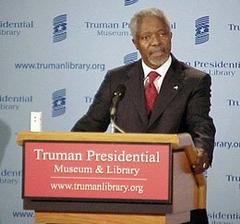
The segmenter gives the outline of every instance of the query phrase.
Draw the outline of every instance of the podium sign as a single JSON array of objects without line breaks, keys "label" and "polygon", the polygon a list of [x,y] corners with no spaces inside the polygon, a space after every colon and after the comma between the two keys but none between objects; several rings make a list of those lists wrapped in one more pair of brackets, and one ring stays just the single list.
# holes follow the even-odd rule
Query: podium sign
[{"label": "podium sign", "polygon": [[156,143],[134,143],[104,142],[62,142],[40,141],[28,141],[24,143],[24,155],[23,198],[39,200],[67,200],[71,199],[72,201],[115,202],[153,203],[172,204],[172,152],[170,144]]},{"label": "podium sign", "polygon": [[24,208],[34,210],[36,223],[57,223],[61,224],[96,223],[106,223],[146,224],[150,223],[173,224],[189,222],[190,218],[190,210],[198,208],[206,208],[206,183],[203,175],[192,173],[191,165],[196,160],[196,155],[190,134],[185,133],[179,134],[145,134],[131,133],[127,134],[113,133],[41,132],[20,132],[17,136],[17,144],[23,146],[23,188],[22,192]]}]

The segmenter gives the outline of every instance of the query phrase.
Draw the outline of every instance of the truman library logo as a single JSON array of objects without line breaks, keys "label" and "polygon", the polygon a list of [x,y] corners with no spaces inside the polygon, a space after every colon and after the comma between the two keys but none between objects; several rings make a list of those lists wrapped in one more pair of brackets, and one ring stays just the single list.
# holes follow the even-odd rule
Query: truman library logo
[{"label": "truman library logo", "polygon": [[205,17],[201,17],[195,20],[195,42],[196,46],[198,44],[202,44],[208,41],[209,39],[209,16],[203,16]]},{"label": "truman library logo", "polygon": [[134,52],[130,53],[124,56],[123,60],[124,62],[124,64],[129,64],[134,62],[138,60],[138,52]]},{"label": "truman library logo", "polygon": [[62,41],[66,39],[67,37],[67,15],[65,14],[57,16],[53,19],[53,41],[54,43]]},{"label": "truman library logo", "polygon": [[66,89],[59,89],[61,90],[56,90],[56,91],[52,93],[52,117],[56,117],[62,115],[66,112]]},{"label": "truman library logo", "polygon": [[138,2],[138,0],[124,0],[124,6],[128,6],[134,4]]}]

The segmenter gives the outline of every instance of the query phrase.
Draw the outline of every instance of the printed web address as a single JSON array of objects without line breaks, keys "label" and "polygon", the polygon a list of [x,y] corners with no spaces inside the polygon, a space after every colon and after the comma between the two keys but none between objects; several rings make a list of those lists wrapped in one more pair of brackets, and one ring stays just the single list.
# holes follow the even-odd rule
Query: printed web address
[{"label": "printed web address", "polygon": [[13,211],[12,214],[13,218],[33,218],[35,215],[33,211]]},{"label": "printed web address", "polygon": [[100,184],[76,184],[78,183],[70,184],[51,183],[49,187],[53,190],[64,190],[83,191],[105,191],[112,192],[112,191],[125,193],[128,192],[136,192],[139,194],[143,194],[144,192],[144,186],[140,185],[122,185],[112,184],[108,182],[104,182]]},{"label": "printed web address", "polygon": [[87,71],[94,70],[105,71],[105,64],[99,64],[95,63],[91,64],[83,63],[75,63],[71,62],[57,63],[43,63],[37,62],[35,63],[15,63],[15,69],[22,70],[82,70]]}]

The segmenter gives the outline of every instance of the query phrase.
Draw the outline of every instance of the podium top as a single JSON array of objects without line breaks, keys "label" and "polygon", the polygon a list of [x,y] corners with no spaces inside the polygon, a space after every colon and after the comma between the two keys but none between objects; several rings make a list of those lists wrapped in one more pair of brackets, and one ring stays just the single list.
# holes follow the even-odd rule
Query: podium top
[{"label": "podium top", "polygon": [[170,143],[173,150],[184,148],[186,146],[194,147],[191,136],[187,133],[177,134],[168,134],[136,133],[129,133],[125,134],[119,133],[110,133],[88,132],[32,132],[24,131],[18,133],[16,139],[17,144],[21,146],[23,145],[24,141],[67,141],[79,141],[83,142],[85,141],[114,142],[130,142],[163,143]]}]

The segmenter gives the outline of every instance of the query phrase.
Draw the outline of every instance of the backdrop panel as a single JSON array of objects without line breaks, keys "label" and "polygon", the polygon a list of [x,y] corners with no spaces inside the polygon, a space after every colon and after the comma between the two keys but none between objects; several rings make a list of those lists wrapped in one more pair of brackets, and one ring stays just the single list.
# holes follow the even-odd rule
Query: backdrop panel
[{"label": "backdrop panel", "polygon": [[206,174],[208,183],[208,202],[207,206],[210,224],[240,223],[240,174],[239,170],[240,146],[239,132],[240,128],[239,116],[240,96],[239,88],[240,80],[240,62],[239,58],[240,42],[240,0],[229,1],[221,0],[182,1],[174,0],[94,0],[90,1],[64,0],[39,1],[33,0],[14,0],[8,1],[0,0],[0,69],[1,73],[0,94],[0,224],[23,223],[33,223],[34,211],[23,210],[21,195],[22,161],[22,155],[20,147],[16,146],[15,139],[16,133],[23,130],[30,130],[30,111],[41,111],[43,115],[43,131],[69,131],[76,120],[86,112],[102,80],[109,69],[137,60],[139,55],[131,41],[128,24],[131,17],[136,11],[148,7],[158,7],[164,10],[170,19],[173,33],[173,54],[179,59],[201,70],[208,72],[212,78],[212,106],[211,114],[216,125],[217,131],[213,165]]}]

